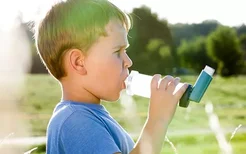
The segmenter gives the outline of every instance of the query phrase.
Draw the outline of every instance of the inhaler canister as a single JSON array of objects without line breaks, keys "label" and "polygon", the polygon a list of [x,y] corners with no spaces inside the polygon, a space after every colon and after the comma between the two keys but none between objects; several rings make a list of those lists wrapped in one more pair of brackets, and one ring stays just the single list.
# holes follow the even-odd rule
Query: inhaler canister
[{"label": "inhaler canister", "polygon": [[205,67],[201,72],[194,85],[191,93],[189,99],[192,101],[199,103],[205,92],[209,85],[212,80],[212,76],[213,76],[215,70],[212,68],[208,66],[205,66]]}]

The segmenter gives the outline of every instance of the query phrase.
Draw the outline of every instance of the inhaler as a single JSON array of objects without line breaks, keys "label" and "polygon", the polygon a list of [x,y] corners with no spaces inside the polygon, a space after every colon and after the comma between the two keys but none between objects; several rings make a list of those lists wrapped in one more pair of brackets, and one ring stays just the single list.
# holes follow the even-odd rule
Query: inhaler
[{"label": "inhaler", "polygon": [[[194,85],[188,84],[188,86],[185,92],[181,98],[179,102],[179,106],[184,107],[188,107],[190,101],[193,101],[199,103],[204,94],[208,87],[213,77],[212,77],[215,71],[214,69],[208,66],[205,66],[205,67],[201,72],[196,81]],[[125,81],[126,87],[126,93],[131,96],[136,95],[148,98],[150,98],[151,88],[151,84],[152,76],[142,74],[137,71],[132,70],[130,74]],[[177,91],[177,90],[181,88],[184,83],[179,83],[176,87],[173,93],[174,95]]]}]

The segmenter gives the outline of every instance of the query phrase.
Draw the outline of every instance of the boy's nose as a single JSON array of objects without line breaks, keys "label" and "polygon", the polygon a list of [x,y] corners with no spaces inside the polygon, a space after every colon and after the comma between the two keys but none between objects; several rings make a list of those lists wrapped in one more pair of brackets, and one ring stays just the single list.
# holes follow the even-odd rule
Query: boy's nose
[{"label": "boy's nose", "polygon": [[125,53],[124,60],[124,67],[127,68],[131,67],[133,63],[132,62],[132,61],[129,56]]}]

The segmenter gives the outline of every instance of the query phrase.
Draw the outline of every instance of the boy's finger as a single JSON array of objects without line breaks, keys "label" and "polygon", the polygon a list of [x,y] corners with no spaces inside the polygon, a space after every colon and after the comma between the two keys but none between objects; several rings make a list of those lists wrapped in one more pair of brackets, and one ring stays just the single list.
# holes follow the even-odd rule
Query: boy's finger
[{"label": "boy's finger", "polygon": [[167,90],[168,92],[173,93],[173,92],[175,88],[178,84],[180,80],[180,79],[181,78],[177,77],[173,79],[169,84],[167,88]]},{"label": "boy's finger", "polygon": [[161,76],[160,74],[155,74],[152,79],[151,82],[151,91],[154,91],[158,89],[158,81],[160,80]]},{"label": "boy's finger", "polygon": [[185,82],[181,87],[175,94],[174,96],[175,96],[177,100],[180,100],[182,96],[185,92],[188,86],[187,82],[186,84]]},{"label": "boy's finger", "polygon": [[172,76],[168,75],[166,76],[162,79],[160,83],[159,88],[160,89],[166,90],[167,87],[170,81],[171,82],[174,78]]}]

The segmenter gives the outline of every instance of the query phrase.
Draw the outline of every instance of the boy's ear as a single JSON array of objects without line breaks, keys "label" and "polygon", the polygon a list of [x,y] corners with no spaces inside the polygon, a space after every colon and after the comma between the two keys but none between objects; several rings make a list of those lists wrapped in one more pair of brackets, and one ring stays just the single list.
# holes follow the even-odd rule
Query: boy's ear
[{"label": "boy's ear", "polygon": [[69,52],[69,61],[70,65],[72,68],[73,69],[78,73],[82,75],[86,75],[87,73],[87,71],[85,67],[85,55],[81,50],[77,49],[71,49]]}]

